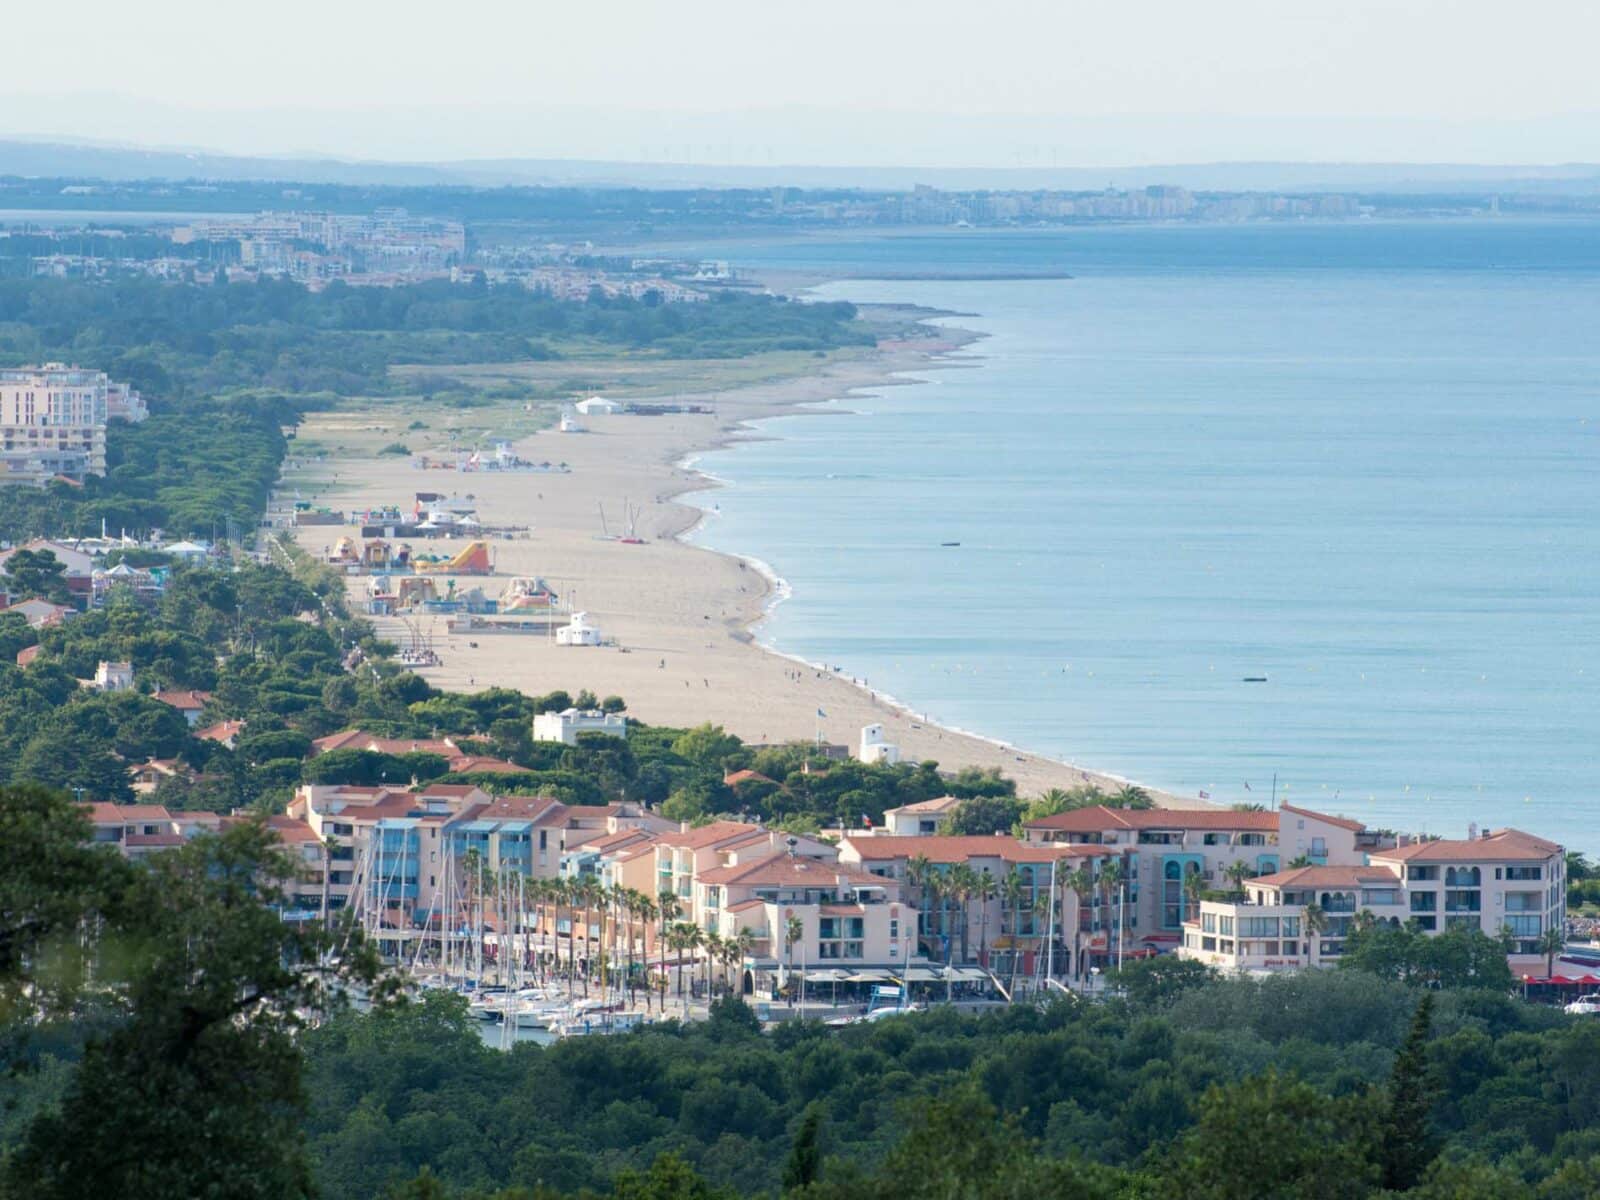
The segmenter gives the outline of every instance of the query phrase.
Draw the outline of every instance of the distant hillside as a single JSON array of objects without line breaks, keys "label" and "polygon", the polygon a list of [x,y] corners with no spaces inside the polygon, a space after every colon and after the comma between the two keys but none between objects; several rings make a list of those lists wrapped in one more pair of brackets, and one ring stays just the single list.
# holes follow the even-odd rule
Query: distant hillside
[{"label": "distant hillside", "polygon": [[1313,163],[1284,162],[1183,164],[1110,168],[881,168],[798,165],[747,166],[528,159],[503,159],[420,163],[355,161],[315,158],[255,158],[209,153],[25,140],[0,140],[0,175],[118,181],[153,179],[170,180],[263,181],[401,186],[456,185],[491,187],[534,185],[655,188],[784,186],[816,188],[908,189],[919,184],[951,190],[1014,189],[1098,190],[1167,184],[1208,191],[1332,191],[1430,194],[1511,192],[1582,195],[1600,193],[1600,164],[1504,165]]}]

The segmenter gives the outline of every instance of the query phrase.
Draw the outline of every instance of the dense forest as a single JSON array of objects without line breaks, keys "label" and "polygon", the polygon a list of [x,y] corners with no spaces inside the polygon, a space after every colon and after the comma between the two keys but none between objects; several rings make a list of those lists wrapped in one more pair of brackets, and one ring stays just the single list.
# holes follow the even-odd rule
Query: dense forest
[{"label": "dense forest", "polygon": [[[945,777],[933,763],[882,765],[820,760],[803,746],[751,749],[717,727],[673,728],[632,723],[626,740],[590,735],[574,747],[531,740],[532,716],[574,704],[624,709],[623,699],[561,689],[536,697],[496,687],[468,694],[440,692],[396,663],[365,621],[347,615],[339,577],[301,557],[295,570],[246,563],[233,570],[174,567],[164,596],[152,607],[117,591],[106,606],[37,633],[17,614],[0,615],[0,782],[39,782],[111,799],[131,800],[128,766],[152,758],[175,759],[188,770],[161,785],[152,799],[176,809],[282,808],[298,783],[475,782],[493,791],[553,795],[572,803],[600,803],[624,797],[660,805],[665,814],[685,821],[736,812],[798,829],[881,818],[889,807],[948,794],[988,800],[970,819],[1007,828],[1023,811],[1010,780],[972,770]],[[484,754],[522,766],[521,772],[450,775],[442,755],[341,750],[311,757],[313,739],[348,727],[392,738],[452,737],[464,753]],[[196,730],[226,718],[245,721],[235,748],[198,737],[178,712],[149,695],[157,690],[198,690],[212,696]],[[135,670],[136,690],[107,693],[81,687],[100,661],[127,661]],[[724,780],[730,771],[749,768],[758,773],[730,787]],[[40,647],[26,667],[15,664],[18,650]]]},{"label": "dense forest", "polygon": [[398,388],[388,368],[399,364],[495,362],[558,357],[561,344],[605,345],[627,353],[679,358],[728,358],[775,350],[824,350],[873,342],[848,303],[799,304],[768,296],[721,292],[706,303],[663,304],[647,299],[593,297],[587,302],[565,301],[517,286],[489,287],[432,282],[397,288],[350,288],[337,281],[318,293],[289,280],[198,286],[131,276],[106,280],[0,279],[0,365],[61,361],[103,370],[141,390],[152,413],[141,425],[114,424],[108,435],[108,472],[78,488],[59,483],[42,492],[11,489],[0,512],[0,539],[98,532],[102,524],[140,534],[156,526],[175,536],[208,535],[231,519],[247,530],[259,519],[287,448],[283,433],[305,411],[337,404],[342,397],[386,395]]}]

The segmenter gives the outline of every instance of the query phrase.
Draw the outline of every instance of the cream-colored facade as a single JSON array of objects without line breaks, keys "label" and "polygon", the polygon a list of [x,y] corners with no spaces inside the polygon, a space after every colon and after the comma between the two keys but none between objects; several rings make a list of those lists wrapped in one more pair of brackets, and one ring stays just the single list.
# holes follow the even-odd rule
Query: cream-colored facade
[{"label": "cream-colored facade", "polygon": [[50,363],[40,367],[0,369],[0,482],[42,483],[57,475],[80,480],[89,475],[104,475],[106,468],[106,429],[110,414],[109,395],[116,393],[120,411],[128,408],[131,391],[123,384],[113,384],[105,373]]},{"label": "cream-colored facade", "polygon": [[1256,876],[1272,874],[1301,858],[1313,865],[1358,865],[1383,843],[1359,822],[1284,804],[1275,810],[1162,809],[1130,810],[1097,806],[1069,811],[1028,823],[1024,834],[1030,843],[1066,842],[1096,844],[1128,851],[1128,913],[1125,918],[1127,942],[1157,949],[1173,949],[1180,942],[1185,921],[1194,913],[1185,880],[1197,873],[1207,890],[1229,887],[1235,870]]},{"label": "cream-colored facade", "polygon": [[[1565,860],[1563,847],[1520,831],[1502,830],[1471,839],[1417,841],[1371,853],[1365,865],[1297,868],[1245,881],[1242,901],[1201,900],[1198,914],[1185,924],[1181,955],[1226,971],[1260,973],[1327,965],[1342,956],[1352,926],[1365,914],[1378,921],[1435,934],[1457,927],[1477,930],[1491,937],[1509,936],[1513,948],[1509,958],[1513,971],[1543,973],[1544,954],[1538,940],[1548,931],[1565,927]],[[1308,907],[1320,914],[1316,929],[1306,919]]]}]

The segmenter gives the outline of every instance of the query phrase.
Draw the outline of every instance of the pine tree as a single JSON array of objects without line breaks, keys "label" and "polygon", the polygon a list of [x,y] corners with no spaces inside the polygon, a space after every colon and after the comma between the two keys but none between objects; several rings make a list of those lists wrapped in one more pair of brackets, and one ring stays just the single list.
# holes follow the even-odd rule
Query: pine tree
[{"label": "pine tree", "polygon": [[820,1110],[815,1104],[808,1108],[796,1133],[790,1153],[784,1167],[782,1181],[783,1191],[788,1192],[802,1188],[814,1182],[818,1177],[820,1166]]},{"label": "pine tree", "polygon": [[1426,1045],[1430,1034],[1434,997],[1428,992],[1418,1004],[1406,1037],[1397,1054],[1391,1075],[1389,1108],[1384,1127],[1381,1154],[1384,1187],[1394,1191],[1407,1191],[1418,1183],[1438,1153],[1437,1143],[1430,1126],[1434,1087],[1426,1061]]}]

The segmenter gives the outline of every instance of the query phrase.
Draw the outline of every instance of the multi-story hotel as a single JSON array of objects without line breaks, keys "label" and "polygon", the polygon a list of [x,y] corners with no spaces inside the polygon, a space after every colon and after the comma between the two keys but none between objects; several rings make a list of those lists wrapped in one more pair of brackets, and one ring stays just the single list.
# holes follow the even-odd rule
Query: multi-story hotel
[{"label": "multi-story hotel", "polygon": [[1360,865],[1383,841],[1359,822],[1282,804],[1277,810],[1158,809],[1134,810],[1097,806],[1069,811],[1028,823],[1024,834],[1029,842],[1068,842],[1129,849],[1126,873],[1129,913],[1125,916],[1126,942],[1160,950],[1176,948],[1193,905],[1184,881],[1197,874],[1207,889],[1227,887],[1231,871],[1252,876],[1271,875],[1285,864],[1302,858],[1313,865]]},{"label": "multi-story hotel", "polygon": [[128,385],[112,382],[105,373],[50,362],[41,367],[0,369],[0,483],[26,483],[40,485],[57,476],[81,481],[86,475],[103,475],[106,469],[106,427],[112,417],[141,420],[145,412],[142,400]]},{"label": "multi-story hotel", "polygon": [[1185,921],[1181,955],[1229,971],[1268,972],[1327,964],[1343,955],[1349,931],[1362,914],[1395,927],[1409,923],[1428,935],[1460,927],[1511,940],[1510,965],[1517,971],[1544,974],[1540,937],[1565,925],[1565,858],[1562,846],[1517,830],[1505,829],[1462,840],[1421,840],[1370,852],[1365,863],[1306,867],[1277,871],[1244,882],[1241,899],[1201,900],[1197,913]]}]

